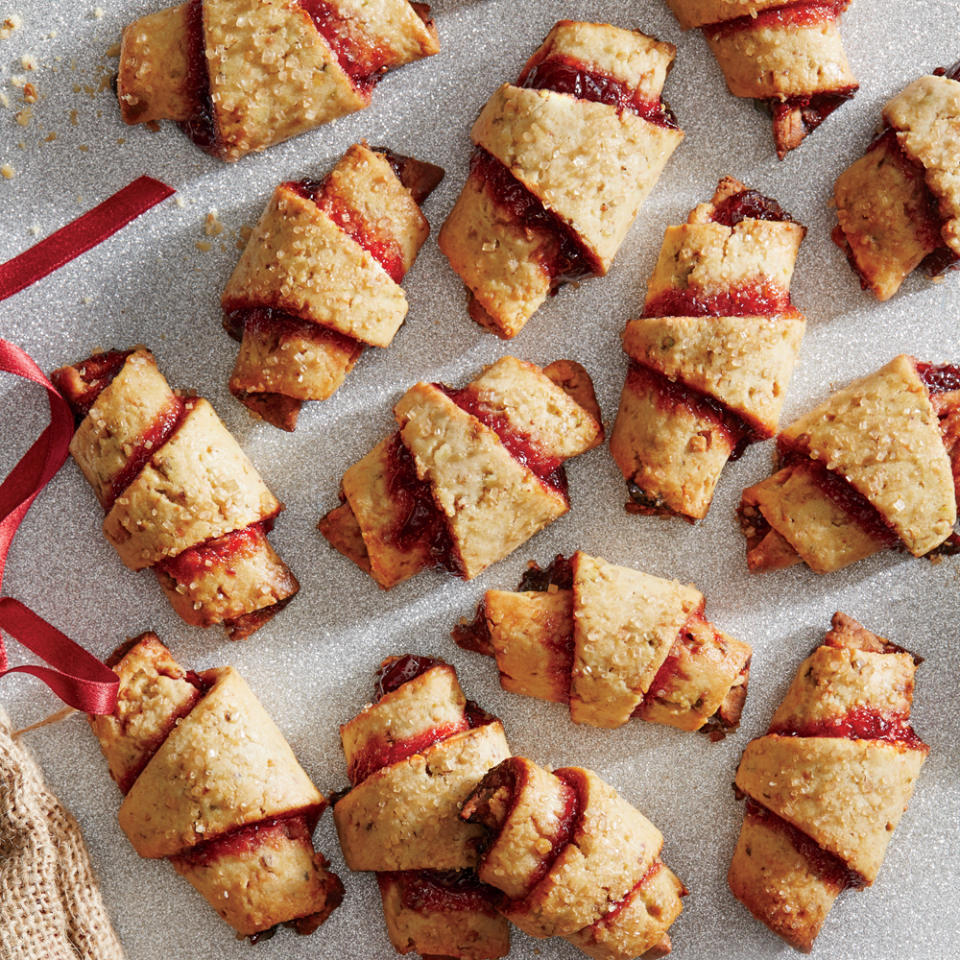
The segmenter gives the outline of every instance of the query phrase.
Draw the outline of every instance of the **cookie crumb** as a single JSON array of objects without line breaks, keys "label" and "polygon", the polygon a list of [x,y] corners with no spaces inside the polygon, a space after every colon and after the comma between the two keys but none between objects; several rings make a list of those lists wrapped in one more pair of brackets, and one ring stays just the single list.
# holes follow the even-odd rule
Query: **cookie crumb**
[{"label": "cookie crumb", "polygon": [[37,69],[38,64],[36,58],[30,54],[24,54],[21,58],[21,65],[24,70],[32,71]]},{"label": "cookie crumb", "polygon": [[32,116],[32,108],[28,106],[22,109],[15,114],[16,121],[19,125],[24,127],[28,125]]},{"label": "cookie crumb", "polygon": [[30,103],[35,103],[39,98],[38,92],[34,84],[28,82],[24,85],[22,94],[25,102]]},{"label": "cookie crumb", "polygon": [[76,109],[71,109],[69,116],[70,123],[73,125],[78,125],[78,113]]},{"label": "cookie crumb", "polygon": [[101,19],[105,16],[105,11],[100,6],[95,7],[92,13],[94,19]]},{"label": "cookie crumb", "polygon": [[223,232],[224,228],[218,218],[216,209],[212,208],[207,214],[205,220],[204,231],[207,236],[218,236]]},{"label": "cookie crumb", "polygon": [[33,236],[39,236],[41,231],[38,225],[34,224],[29,227],[29,233]]},{"label": "cookie crumb", "polygon": [[207,252],[211,250],[212,246],[209,242],[205,241],[197,241],[195,245],[197,249],[203,252]]},{"label": "cookie crumb", "polygon": [[176,195],[174,198],[175,205],[179,208],[185,208],[185,203],[183,199],[180,195]]},{"label": "cookie crumb", "polygon": [[121,52],[121,46],[120,42],[116,42],[108,48],[106,52],[106,56],[111,57],[119,57]]},{"label": "cookie crumb", "polygon": [[22,26],[22,20],[20,16],[16,14],[10,14],[0,21],[0,39],[8,39],[14,31]]},{"label": "cookie crumb", "polygon": [[16,170],[9,164],[3,164],[0,168],[0,175],[2,175],[4,179],[11,180],[16,176]]}]

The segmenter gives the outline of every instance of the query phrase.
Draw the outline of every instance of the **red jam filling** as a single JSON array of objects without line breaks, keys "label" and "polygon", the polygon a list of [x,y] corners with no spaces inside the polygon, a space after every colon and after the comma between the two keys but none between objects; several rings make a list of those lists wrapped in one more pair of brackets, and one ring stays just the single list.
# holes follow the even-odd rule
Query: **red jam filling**
[{"label": "red jam filling", "polygon": [[348,774],[352,785],[357,786],[380,769],[399,763],[415,754],[422,753],[431,746],[441,742],[458,733],[464,732],[471,727],[467,719],[463,719],[435,726],[412,737],[390,743],[384,742],[374,742],[365,746],[350,763]]},{"label": "red jam filling", "polygon": [[210,89],[203,23],[203,0],[189,0],[187,15],[188,70],[187,83],[193,92],[194,108],[191,116],[178,124],[191,140],[207,152],[215,152],[219,138]]},{"label": "red jam filling", "polygon": [[775,316],[793,311],[789,292],[778,284],[768,281],[757,281],[712,294],[706,294],[694,287],[668,289],[648,301],[643,312],[643,317],[696,316]]},{"label": "red jam filling", "polygon": [[480,601],[473,621],[459,623],[453,629],[451,635],[455,643],[464,650],[475,652],[488,656],[495,656],[486,619],[486,606],[485,601]]},{"label": "red jam filling", "polygon": [[458,407],[474,417],[487,427],[495,432],[507,450],[516,461],[529,469],[546,485],[558,491],[566,498],[567,494],[567,481],[565,472],[562,468],[563,458],[547,455],[538,448],[531,438],[514,427],[507,416],[484,403],[471,388],[457,390],[440,383],[432,384],[453,401]]},{"label": "red jam filling", "polygon": [[910,725],[908,718],[900,715],[888,715],[867,707],[857,707],[843,716],[817,721],[798,727],[771,727],[768,732],[783,736],[806,737],[827,737],[866,740],[877,740],[900,745],[908,749],[927,749]]},{"label": "red jam filling", "polygon": [[232,335],[242,335],[243,330],[250,329],[251,333],[268,331],[280,338],[287,337],[295,337],[317,343],[329,342],[346,352],[362,350],[362,344],[348,336],[317,323],[297,317],[278,308],[266,307],[244,307],[224,312],[224,325]]},{"label": "red jam filling", "polygon": [[177,859],[192,867],[205,867],[211,865],[221,858],[243,856],[254,852],[273,839],[285,838],[312,848],[311,835],[323,808],[319,807],[269,819],[235,829],[223,835],[201,843],[185,853],[177,855]]},{"label": "red jam filling", "polygon": [[616,108],[620,115],[627,109],[643,119],[660,126],[677,129],[678,125],[675,117],[663,104],[659,97],[653,100],[644,98],[639,90],[631,89],[627,84],[584,63],[566,55],[552,54],[539,62],[529,64],[520,75],[518,85],[529,89],[547,90],[570,95],[578,99],[601,103]]},{"label": "red jam filling", "polygon": [[[605,912],[603,916],[591,926],[596,929],[601,929],[609,926],[614,923],[623,910],[631,903],[644,887],[650,883],[664,865],[660,859],[655,859],[646,872],[628,893]],[[687,891],[683,890],[680,895],[685,895]]]},{"label": "red jam filling", "polygon": [[387,46],[372,43],[354,20],[341,15],[336,6],[326,0],[298,0],[300,6],[309,14],[317,29],[329,45],[344,72],[348,75],[358,92],[369,98],[371,92],[394,59],[394,54]]},{"label": "red jam filling", "polygon": [[133,450],[124,466],[114,478],[105,499],[104,509],[109,512],[116,500],[141,472],[156,451],[166,443],[182,422],[191,405],[183,401],[180,397],[174,396],[172,400],[145,432],[137,438],[133,446]]},{"label": "red jam filling", "polygon": [[685,385],[671,380],[657,372],[642,366],[631,360],[627,376],[627,386],[638,393],[653,392],[659,408],[669,414],[682,409],[703,421],[708,421],[730,447],[729,459],[734,460],[739,458],[750,443],[763,438],[763,434],[712,397]]},{"label": "red jam filling", "polygon": [[920,378],[931,394],[945,393],[960,390],[960,366],[948,364],[942,365],[936,365],[924,362],[916,362],[916,369]]},{"label": "red jam filling", "polygon": [[748,797],[746,804],[746,815],[749,819],[785,833],[793,846],[807,861],[823,882],[831,885],[839,892],[848,888],[860,889],[867,885],[865,879],[836,856],[820,847],[814,840],[780,817]]},{"label": "red jam filling", "polygon": [[573,230],[558,216],[545,208],[539,199],[535,196],[498,160],[480,147],[476,147],[471,158],[471,174],[480,179],[496,204],[510,214],[521,228],[547,234],[552,242],[544,244],[540,254],[541,268],[554,286],[574,281],[588,275],[602,272],[599,262],[580,242]]},{"label": "red jam filling", "polygon": [[396,659],[391,660],[380,667],[376,675],[375,688],[375,697],[378,702],[385,696],[437,666],[446,666],[445,662],[437,658],[408,654]]},{"label": "red jam filling", "polygon": [[769,102],[775,123],[796,109],[800,109],[802,122],[807,133],[812,132],[834,111],[852,98],[858,89],[859,85],[853,85],[842,89],[802,96],[789,97],[784,102],[773,98]]},{"label": "red jam filling", "polygon": [[180,584],[190,584],[198,577],[216,568],[224,568],[228,574],[232,574],[229,564],[239,558],[248,556],[265,541],[267,532],[272,525],[272,520],[264,520],[187,549],[175,557],[161,561],[157,566]]},{"label": "red jam filling", "polygon": [[933,76],[941,76],[956,81],[960,82],[960,60],[947,67],[938,67],[933,72]]},{"label": "red jam filling", "polygon": [[431,562],[456,574],[463,572],[461,562],[446,522],[433,497],[430,483],[418,477],[414,460],[397,433],[390,440],[387,455],[387,486],[390,499],[398,517],[395,527],[387,534],[388,541],[402,551],[409,552],[421,545],[426,546]]},{"label": "red jam filling", "polygon": [[72,386],[65,372],[56,371],[52,376],[52,380],[69,404],[76,420],[80,421],[87,415],[101,393],[113,380],[123,367],[132,351],[109,351],[94,355],[72,368],[64,368],[76,370],[84,384],[83,391],[77,392]]},{"label": "red jam filling", "polygon": [[837,18],[849,4],[849,0],[803,0],[803,2],[793,3],[767,10],[758,12],[755,16],[747,15],[702,27],[711,39],[720,39],[741,31],[766,28],[800,28],[816,26]]},{"label": "red jam filling", "polygon": [[287,186],[302,196],[313,201],[341,230],[362,247],[381,265],[395,283],[400,283],[405,275],[405,268],[401,248],[393,237],[379,236],[358,210],[354,209],[335,193],[328,177],[324,182],[306,179],[298,182],[288,182]]},{"label": "red jam filling", "polygon": [[481,882],[472,870],[442,871],[415,870],[410,871],[381,872],[376,875],[382,891],[391,882],[399,883],[401,890],[401,902],[405,908],[421,913],[470,911],[496,916],[495,903],[501,899],[499,892]]},{"label": "red jam filling", "polygon": [[774,200],[753,189],[746,189],[730,196],[716,204],[711,217],[712,221],[732,228],[744,220],[751,219],[767,221],[796,223],[796,221]]},{"label": "red jam filling", "polygon": [[806,470],[811,477],[829,499],[855,521],[872,537],[890,547],[894,546],[898,541],[898,537],[888,526],[879,511],[843,477],[827,468],[819,461],[811,460],[803,451],[790,449],[781,437],[778,441],[778,448],[783,466]]},{"label": "red jam filling", "polygon": [[568,557],[558,554],[547,568],[541,568],[535,563],[531,563],[523,575],[517,588],[518,592],[547,592],[552,585],[561,590],[569,590],[573,588],[574,573],[573,568],[573,557]]}]

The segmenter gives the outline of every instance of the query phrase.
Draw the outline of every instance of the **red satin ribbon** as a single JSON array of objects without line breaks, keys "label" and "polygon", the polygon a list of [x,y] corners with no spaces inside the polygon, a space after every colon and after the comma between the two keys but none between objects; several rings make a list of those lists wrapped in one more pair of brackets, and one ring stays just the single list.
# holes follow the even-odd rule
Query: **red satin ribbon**
[{"label": "red satin ribbon", "polygon": [[[3,639],[0,634],[0,677],[10,673],[25,673],[41,679],[64,702],[87,713],[102,714],[114,711],[119,680],[114,672],[42,618],[14,598],[2,597],[0,601],[0,627],[51,666],[9,667]],[[10,342],[0,339],[0,369],[42,386],[47,391],[51,415],[50,423],[0,486],[0,588],[12,539],[35,498],[64,463],[74,428],[71,409],[27,353]],[[8,298],[104,240],[138,216],[175,192],[170,187],[149,177],[140,177],[110,198],[17,257],[0,266],[0,300]]]},{"label": "red satin ribbon", "polygon": [[171,187],[148,176],[142,176],[100,204],[18,256],[0,266],[0,300],[10,297],[103,241],[143,213],[175,192]]}]

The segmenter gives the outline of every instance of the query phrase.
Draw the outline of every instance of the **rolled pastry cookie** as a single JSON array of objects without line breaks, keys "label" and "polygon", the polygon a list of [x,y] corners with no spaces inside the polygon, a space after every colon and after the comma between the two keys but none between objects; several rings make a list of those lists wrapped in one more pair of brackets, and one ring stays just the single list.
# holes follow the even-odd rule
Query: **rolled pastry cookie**
[{"label": "rolled pastry cookie", "polygon": [[106,511],[104,533],[129,569],[152,568],[177,613],[189,624],[200,626],[223,623],[233,640],[249,635],[286,604],[298,590],[297,580],[269,544],[266,536],[282,507],[206,400],[172,392],[149,351],[141,347],[95,355],[87,360],[55,371],[50,375],[73,409],[78,425],[69,450]]},{"label": "rolled pastry cookie", "polygon": [[628,323],[622,342],[630,362],[610,445],[612,455],[628,483],[630,512],[677,515],[693,520],[705,517],[722,470],[728,460],[739,456],[748,443],[774,435],[805,327],[805,319],[791,304],[789,289],[800,244],[806,232],[778,204],[729,176],[721,180],[711,201],[694,208],[685,224],[668,227],[655,270],[648,285],[643,316]]},{"label": "rolled pastry cookie", "polygon": [[684,886],[659,860],[663,841],[658,830],[596,775],[582,768],[562,768],[552,773],[522,757],[512,757],[488,773],[464,805],[461,817],[483,825],[489,833],[478,871],[480,879],[502,890],[506,898],[500,909],[516,926],[535,937],[564,936],[592,957],[627,960],[659,947],[661,953],[669,950],[668,928],[680,913]]},{"label": "rolled pastry cookie", "polygon": [[834,193],[838,222],[832,237],[846,254],[864,289],[869,289],[881,302],[893,296],[913,269],[922,266],[933,276],[952,266],[960,256],[960,167],[957,160],[960,142],[951,120],[960,109],[960,63],[917,79],[885,105],[883,116],[884,129],[872,140],[865,154],[837,177]]},{"label": "rolled pastry cookie", "polygon": [[850,384],[789,426],[778,437],[781,470],[744,491],[740,509],[751,571],[772,569],[802,560],[817,573],[831,572],[886,548],[899,545],[918,557],[936,549],[952,550],[957,511],[955,432],[960,401],[960,371],[952,365],[931,365],[901,354],[879,371]]},{"label": "rolled pastry cookie", "polygon": [[472,317],[502,338],[512,338],[558,285],[589,275],[605,275],[634,220],[683,135],[659,97],[676,49],[640,33],[604,24],[558,21],[524,68],[516,84],[504,84],[483,108],[470,133],[475,147],[468,179],[438,238],[439,245],[469,290]]},{"label": "rolled pastry cookie", "polygon": [[279,428],[293,430],[303,401],[327,399],[340,385],[366,345],[388,346],[407,314],[407,300],[400,284],[430,231],[419,205],[443,176],[441,168],[359,144],[353,145],[324,180],[281,183],[251,236],[222,296],[226,329],[242,342],[230,381],[231,392],[250,409]]},{"label": "rolled pastry cookie", "polygon": [[281,734],[242,679],[229,667],[198,674],[184,671],[154,634],[144,634],[116,652],[111,662],[120,679],[117,706],[111,715],[89,717],[113,776],[125,795],[120,812],[120,824],[141,856],[169,856],[173,865],[241,936],[255,936],[286,922],[302,933],[313,932],[340,903],[344,888],[312,845],[311,834],[326,801],[307,778]]},{"label": "rolled pastry cookie", "polygon": [[847,62],[840,31],[840,17],[850,0],[806,0],[798,3],[781,0],[666,0],[684,29],[701,28],[726,80],[730,93],[767,102],[772,110],[775,145],[780,159],[797,146],[833,111],[854,95],[859,86]]},{"label": "rolled pastry cookie", "polygon": [[507,926],[494,907],[495,892],[478,881],[474,871],[481,828],[462,823],[457,814],[463,801],[485,772],[509,754],[501,724],[466,701],[452,666],[431,658],[408,655],[386,659],[378,675],[375,701],[340,729],[352,789],[335,804],[334,815],[346,863],[353,869],[377,871],[389,937],[398,951],[479,960],[503,956],[510,950]]},{"label": "rolled pastry cookie", "polygon": [[388,588],[432,565],[441,565],[469,580],[503,557],[569,509],[563,461],[601,443],[603,430],[589,377],[580,366],[561,360],[544,370],[511,357],[504,357],[459,391],[441,384],[416,383],[393,408],[400,430],[344,473],[341,491],[343,505],[325,516],[318,526],[328,541]]},{"label": "rolled pastry cookie", "polygon": [[368,105],[376,83],[387,70],[439,52],[436,32],[427,5],[398,0],[380,0],[375,4],[355,0],[306,0],[296,4],[277,0],[192,0],[136,20],[123,33],[116,89],[123,119],[129,124],[173,119],[200,148],[230,162]]},{"label": "rolled pastry cookie", "polygon": [[930,749],[917,737],[909,722],[916,665],[914,656],[873,634],[844,614],[837,613],[825,640],[801,666],[766,735],[749,743],[737,772],[736,786],[748,799],[744,823],[727,878],[731,889],[753,914],[794,947],[809,951],[837,896],[847,887],[861,888],[874,882],[893,832],[912,795],[914,784]]},{"label": "rolled pastry cookie", "polygon": [[694,589],[577,552],[570,559],[559,556],[545,571],[532,563],[517,592],[487,590],[474,623],[456,628],[452,637],[463,647],[494,656],[505,690],[568,704],[573,721],[613,729],[636,717],[688,730],[707,729],[715,740],[737,726],[747,689],[751,648],[716,629],[703,615],[704,597]]}]

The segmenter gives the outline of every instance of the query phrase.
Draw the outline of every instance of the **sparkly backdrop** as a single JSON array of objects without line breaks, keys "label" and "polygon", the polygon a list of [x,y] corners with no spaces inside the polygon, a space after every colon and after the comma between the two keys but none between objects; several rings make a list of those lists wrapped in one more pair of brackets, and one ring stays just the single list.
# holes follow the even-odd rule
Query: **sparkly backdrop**
[{"label": "sparkly backdrop", "polygon": [[[24,24],[0,42],[0,160],[14,177],[0,180],[0,260],[9,258],[143,173],[162,178],[179,193],[103,244],[0,306],[0,334],[26,348],[46,371],[96,349],[147,343],[173,387],[196,389],[210,400],[286,507],[271,540],[303,585],[292,604],[251,639],[232,645],[216,627],[202,632],[178,621],[151,575],[127,572],[100,533],[101,512],[75,465],[69,462],[33,507],[14,544],[4,587],[103,658],[126,636],[154,628],[182,663],[195,669],[231,662],[247,678],[321,790],[332,791],[347,782],[336,728],[371,698],[373,670],[386,654],[408,651],[447,657],[457,668],[467,695],[502,717],[513,749],[546,764],[591,766],[648,815],[665,834],[664,858],[692,891],[672,932],[677,960],[782,958],[791,952],[735,902],[724,880],[742,814],[730,787],[742,747],[763,730],[799,662],[819,640],[839,608],[926,658],[918,673],[914,723],[933,750],[874,888],[841,896],[814,950],[830,960],[941,958],[955,955],[960,936],[955,890],[960,882],[957,685],[960,662],[960,565],[950,559],[936,566],[889,552],[822,579],[803,567],[749,576],[734,512],[742,488],[769,473],[772,443],[759,444],[724,471],[710,515],[699,525],[624,514],[624,485],[605,445],[568,465],[572,512],[470,584],[430,571],[387,593],[326,544],[314,525],[335,502],[340,475],[392,427],[391,406],[407,386],[422,378],[459,385],[506,351],[542,364],[566,355],[583,363],[594,377],[608,429],[612,424],[626,367],[618,339],[626,319],[636,315],[667,224],[681,222],[727,172],[774,197],[809,228],[792,285],[809,325],[783,416],[787,422],[838,385],[878,367],[900,351],[938,362],[960,359],[960,276],[937,285],[917,274],[885,305],[866,295],[828,235],[835,219],[827,204],[835,177],[868,144],[884,102],[916,75],[960,56],[957,5],[947,0],[853,4],[843,19],[843,39],[861,91],[781,164],[774,156],[769,120],[748,102],[731,97],[700,34],[683,34],[661,0],[436,0],[442,54],[387,75],[368,109],[230,166],[205,156],[168,123],[158,132],[123,126],[109,85],[117,60],[109,54],[126,22],[157,7],[153,0],[103,3],[3,0],[0,19],[16,12]],[[388,351],[369,350],[332,400],[306,406],[293,436],[253,421],[225,387],[238,347],[220,329],[218,296],[237,259],[242,228],[254,224],[277,181],[324,173],[359,138],[440,163],[448,176],[424,207],[435,235],[466,177],[470,122],[493,90],[516,73],[557,17],[563,16],[640,28],[680,47],[665,93],[687,134],[605,279],[562,291],[539,311],[516,340],[506,345],[468,320],[462,287],[431,238],[405,284],[411,306],[407,322]],[[639,721],[610,732],[572,726],[564,708],[502,693],[492,661],[455,648],[447,633],[489,587],[513,587],[526,563],[578,548],[659,575],[694,582],[707,596],[707,616],[755,650],[742,728],[723,743]],[[52,786],[81,822],[109,909],[131,959],[390,958],[374,877],[346,870],[327,813],[315,837],[347,884],[346,902],[316,934],[303,940],[287,929],[257,948],[241,943],[167,863],[139,860],[115,823],[120,798],[86,724],[78,717],[28,735]],[[0,376],[0,467],[5,474],[46,422],[41,391]],[[22,727],[59,706],[38,682],[17,675],[0,682],[0,700]],[[536,942],[515,931],[512,957],[580,957],[562,941]],[[24,103],[24,81],[35,84],[38,102]]]}]

